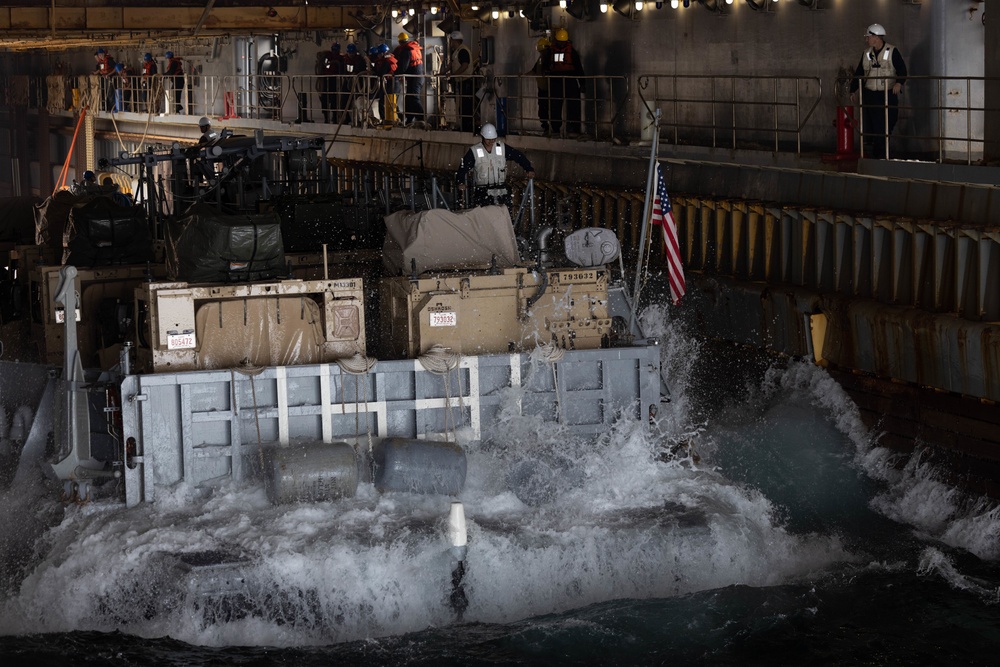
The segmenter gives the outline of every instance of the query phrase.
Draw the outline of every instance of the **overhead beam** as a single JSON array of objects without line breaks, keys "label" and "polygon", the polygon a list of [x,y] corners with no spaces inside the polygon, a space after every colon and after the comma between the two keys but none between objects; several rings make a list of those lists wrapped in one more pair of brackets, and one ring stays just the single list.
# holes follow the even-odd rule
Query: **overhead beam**
[{"label": "overhead beam", "polygon": [[267,17],[268,4],[248,7],[220,6],[219,0],[209,0],[208,4],[196,7],[161,5],[141,7],[66,7],[60,6],[0,7],[0,50],[52,49],[66,46],[68,42],[77,42],[95,38],[108,45],[134,42],[138,33],[144,33],[147,40],[153,31],[157,39],[167,40],[182,37],[203,36],[238,31],[251,33],[302,30],[338,30],[356,28],[358,23],[344,6],[329,6],[299,5],[295,7],[275,7],[277,16]]}]

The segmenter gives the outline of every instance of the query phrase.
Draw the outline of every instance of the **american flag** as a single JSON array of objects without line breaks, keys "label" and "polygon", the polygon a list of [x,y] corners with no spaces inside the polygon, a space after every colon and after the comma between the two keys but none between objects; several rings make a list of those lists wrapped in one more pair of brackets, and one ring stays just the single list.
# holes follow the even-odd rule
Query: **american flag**
[{"label": "american flag", "polygon": [[679,247],[676,224],[672,215],[672,209],[667,191],[661,166],[657,162],[656,169],[656,190],[653,201],[651,220],[652,224],[661,226],[663,237],[664,249],[668,266],[668,276],[673,304],[678,305],[686,290],[685,282]]}]

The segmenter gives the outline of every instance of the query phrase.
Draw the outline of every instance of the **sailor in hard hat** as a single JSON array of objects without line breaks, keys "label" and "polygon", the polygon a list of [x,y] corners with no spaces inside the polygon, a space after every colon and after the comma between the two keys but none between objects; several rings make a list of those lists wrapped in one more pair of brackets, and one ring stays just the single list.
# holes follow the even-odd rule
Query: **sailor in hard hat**
[{"label": "sailor in hard hat", "polygon": [[158,70],[158,66],[151,53],[148,52],[143,55],[141,78],[140,77],[141,89],[141,100],[143,103],[144,111],[150,111],[155,112],[159,105],[159,101],[155,95],[150,96]]},{"label": "sailor in hard hat", "polygon": [[202,133],[199,139],[199,144],[205,144],[218,139],[218,133],[212,129],[210,118],[203,116],[198,120],[199,129]]},{"label": "sailor in hard hat", "polygon": [[[168,62],[164,72],[165,82],[172,82],[171,87],[173,91],[173,111],[176,113],[183,113],[184,109],[183,101],[184,85],[184,66],[182,58],[178,57],[171,51],[165,53]],[[170,105],[170,96],[168,92],[168,109]]]},{"label": "sailor in hard hat", "polygon": [[886,30],[881,24],[875,23],[868,27],[865,36],[866,48],[855,71],[850,90],[852,103],[857,101],[857,90],[861,88],[862,122],[862,135],[866,153],[879,158],[887,158],[887,140],[898,119],[898,97],[901,93],[907,72],[904,60],[895,46],[885,41]]},{"label": "sailor in hard hat", "polygon": [[459,116],[459,127],[464,132],[473,132],[474,125],[473,118],[473,94],[474,88],[472,56],[469,47],[464,44],[464,34],[457,30],[451,33],[449,37],[450,56],[448,62],[447,72],[452,89],[456,96]]},{"label": "sailor in hard hat", "polygon": [[582,105],[581,97],[582,87],[579,77],[583,76],[582,58],[569,39],[568,31],[563,27],[555,31],[554,41],[549,48],[546,71],[550,74],[549,85],[550,97],[551,131],[555,134],[559,134],[562,127],[562,113],[565,102],[566,118],[566,130],[569,135],[579,135],[581,131]]},{"label": "sailor in hard hat", "polygon": [[507,145],[499,139],[495,125],[486,122],[480,130],[481,142],[471,147],[464,156],[456,175],[460,192],[465,190],[467,178],[471,172],[473,189],[472,206],[503,205],[511,208],[511,196],[507,181],[507,161],[513,161],[523,168],[528,179],[535,177],[534,167],[524,153]]},{"label": "sailor in hard hat", "polygon": [[424,110],[422,98],[424,68],[422,48],[417,40],[404,31],[398,34],[398,45],[393,53],[397,61],[397,75],[402,74],[402,79],[397,79],[397,93],[404,94],[404,124],[424,121]]}]

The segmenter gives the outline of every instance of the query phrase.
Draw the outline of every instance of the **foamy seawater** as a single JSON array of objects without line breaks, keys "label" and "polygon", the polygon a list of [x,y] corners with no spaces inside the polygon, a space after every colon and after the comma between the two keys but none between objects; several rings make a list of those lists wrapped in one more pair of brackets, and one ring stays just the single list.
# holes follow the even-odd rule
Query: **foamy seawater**
[{"label": "foamy seawater", "polygon": [[[156,505],[129,509],[95,503],[63,508],[46,488],[8,491],[3,503],[12,510],[1,525],[8,554],[28,555],[6,563],[7,590],[0,606],[0,628],[8,649],[48,654],[31,636],[44,632],[69,645],[84,635],[97,644],[136,641],[180,664],[214,656],[210,647],[246,647],[236,654],[250,661],[266,646],[284,656],[297,648],[303,665],[335,660],[399,663],[550,661],[584,664],[599,659],[638,664],[674,661],[742,662],[781,655],[804,626],[812,633],[826,655],[849,659],[870,639],[864,627],[848,638],[842,631],[851,601],[866,597],[868,608],[858,614],[875,629],[899,598],[936,606],[955,608],[974,632],[983,646],[1000,646],[985,620],[998,613],[998,510],[985,500],[969,498],[940,482],[933,469],[916,459],[901,468],[862,423],[851,401],[823,370],[800,362],[772,368],[735,403],[707,413],[689,389],[700,343],[684,334],[663,309],[646,313],[646,330],[660,338],[672,399],[659,412],[655,429],[624,422],[594,440],[577,439],[555,426],[504,411],[487,440],[466,445],[470,470],[463,495],[470,544],[461,585],[467,604],[460,617],[452,601],[454,561],[445,531],[451,498],[378,493],[368,484],[350,501],[274,507],[258,484],[207,492],[183,486],[159,490]],[[914,636],[882,656],[921,646],[920,630],[899,630]],[[162,636],[183,643],[164,649]],[[898,598],[879,594],[890,583]]]}]

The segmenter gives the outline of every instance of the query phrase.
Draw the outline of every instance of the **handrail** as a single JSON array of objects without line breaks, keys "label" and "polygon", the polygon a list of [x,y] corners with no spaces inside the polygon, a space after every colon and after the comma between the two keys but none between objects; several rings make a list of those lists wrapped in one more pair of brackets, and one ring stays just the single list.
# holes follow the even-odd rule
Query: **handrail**
[{"label": "handrail", "polygon": [[[673,144],[688,143],[699,145],[697,130],[705,130],[710,136],[709,145],[713,148],[725,147],[733,149],[758,145],[761,137],[767,136],[775,152],[781,152],[781,139],[785,134],[794,136],[796,154],[802,151],[802,132],[822,100],[823,87],[819,77],[702,75],[644,75],[638,77],[637,88],[641,103],[650,118],[656,108],[669,107],[670,113],[665,112],[660,126],[669,128]],[[787,112],[794,116],[794,123],[781,122]],[[723,146],[719,136],[724,131],[729,138],[728,144]],[[755,117],[767,116],[769,123],[755,122]],[[728,123],[720,120],[719,111],[723,111]],[[709,91],[707,97],[702,91],[707,87]],[[803,101],[804,91],[810,96]]]},{"label": "handrail", "polygon": [[[648,75],[579,77],[584,93],[580,101],[582,126],[578,138],[614,142],[645,138],[646,120],[655,108],[663,109],[661,141],[674,144],[732,149],[764,149],[778,153],[813,154],[828,152],[839,143],[831,127],[837,105],[848,105],[834,86],[827,93],[819,76]],[[44,85],[32,85],[30,75],[0,75],[0,94],[9,106],[77,110],[87,103],[94,114],[109,113],[118,101],[119,110],[171,115],[177,102],[183,115],[226,118],[239,117],[374,127],[390,130],[401,125],[401,121],[386,122],[379,107],[387,94],[397,94],[397,108],[405,120],[402,89],[417,76],[399,75],[386,79],[369,74],[332,76],[274,74],[227,76],[184,75],[181,90],[173,90],[171,77],[159,74],[150,81],[139,76],[130,77],[119,101],[109,90],[112,80],[92,75],[73,77],[50,75]],[[985,147],[985,115],[994,110],[986,107],[984,91],[986,83],[1000,79],[977,76],[963,77],[908,75],[899,106],[899,123],[890,137],[894,155],[933,161],[972,164],[982,159]],[[426,124],[411,126],[420,129],[473,129],[482,122],[506,123],[507,133],[543,135],[545,93],[539,94],[535,75],[471,76],[475,93],[492,84],[503,104],[474,107],[472,118],[456,103],[452,80],[440,75],[426,75],[421,78]],[[325,120],[323,92],[340,94],[338,113]],[[568,122],[563,122],[554,135],[568,137]],[[829,117],[816,111],[829,104]],[[45,98],[52,95],[63,97],[54,104]],[[630,117],[640,111],[638,123]],[[68,102],[73,89],[75,103]],[[861,125],[863,112],[855,117]]]}]

